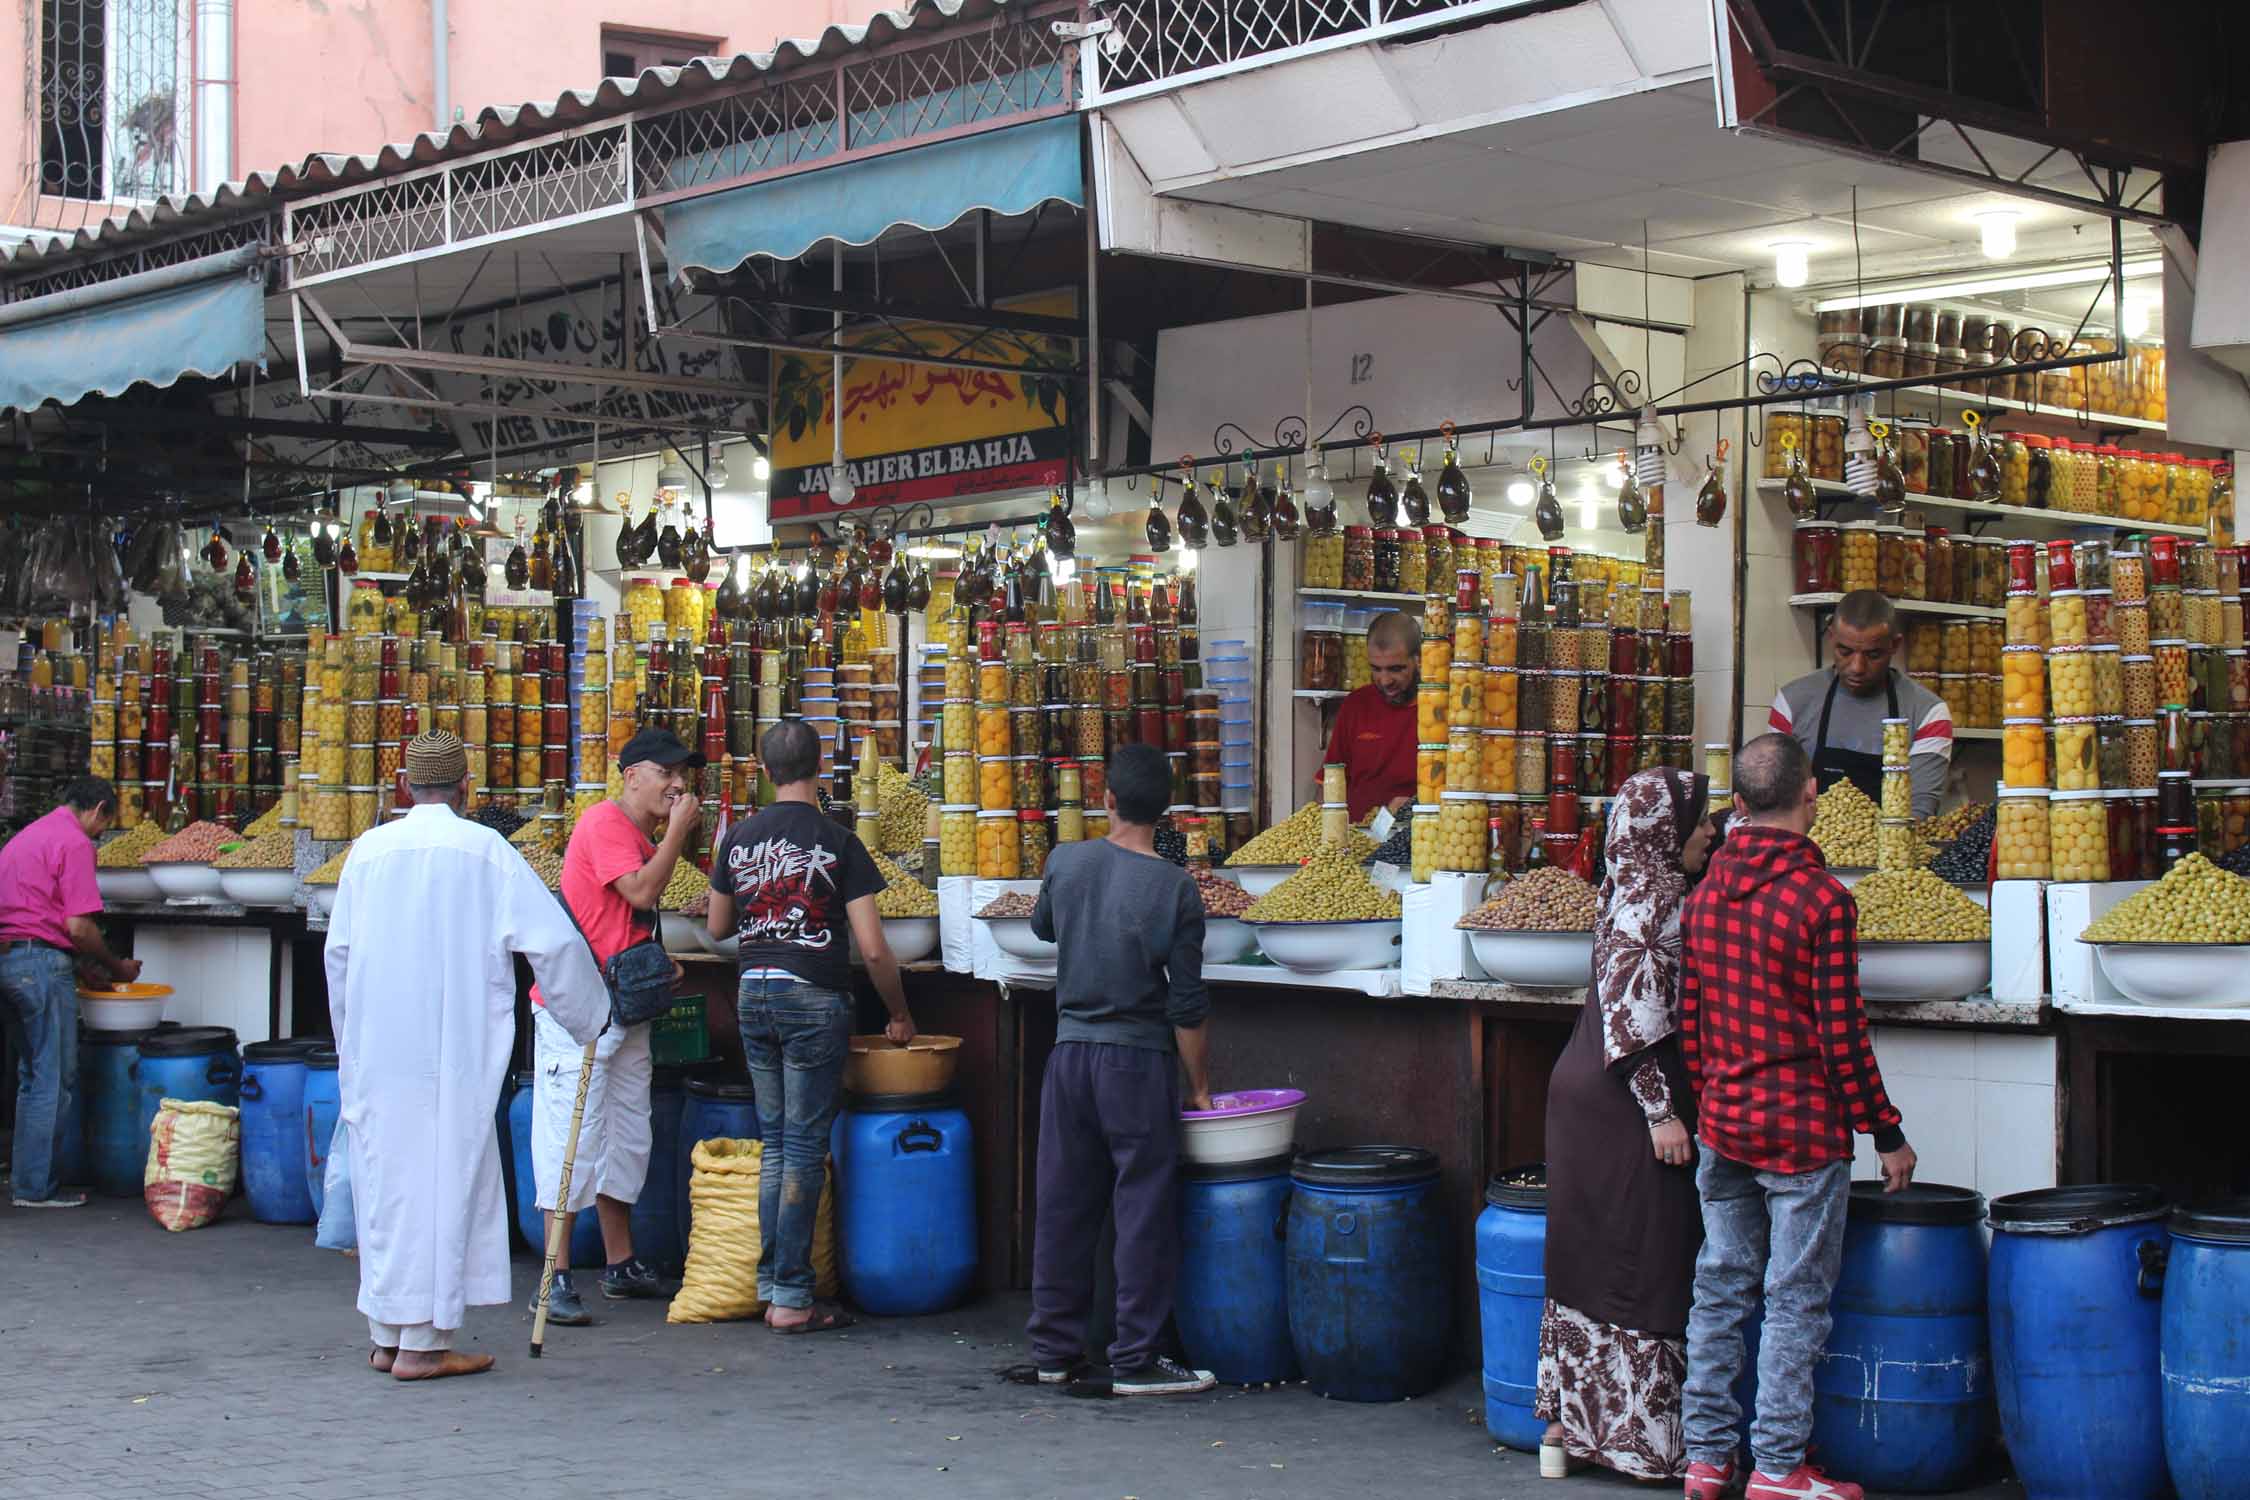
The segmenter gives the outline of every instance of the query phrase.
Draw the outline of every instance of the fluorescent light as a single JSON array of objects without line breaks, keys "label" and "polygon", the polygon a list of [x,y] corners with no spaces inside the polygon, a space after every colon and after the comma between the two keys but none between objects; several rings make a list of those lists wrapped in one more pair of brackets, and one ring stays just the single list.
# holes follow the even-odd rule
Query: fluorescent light
[{"label": "fluorescent light", "polygon": [[1982,252],[1987,259],[2004,260],[2014,255],[2017,245],[2017,223],[2020,216],[2015,210],[1991,210],[1974,215],[1979,226]]},{"label": "fluorescent light", "polygon": [[1520,478],[1510,482],[1506,488],[1505,495],[1510,504],[1519,507],[1529,507],[1535,498],[1535,488],[1529,480]]},{"label": "fluorescent light", "polygon": [[1768,245],[1775,258],[1775,276],[1778,285],[1787,288],[1804,286],[1809,279],[1809,242],[1802,240],[1784,240]]},{"label": "fluorescent light", "polygon": [[1600,517],[1600,498],[1598,492],[1589,487],[1581,493],[1580,502],[1581,506],[1580,519],[1581,528],[1585,530],[1594,530],[1598,528]]},{"label": "fluorescent light", "polygon": [[754,479],[762,484],[770,479],[771,465],[769,459],[763,455],[759,455],[754,459],[753,468]]},{"label": "fluorescent light", "polygon": [[1601,467],[1600,471],[1607,486],[1613,491],[1623,489],[1625,471],[1621,465],[1611,463]]},{"label": "fluorescent light", "polygon": [[[1815,312],[1839,311],[1899,302],[1920,298],[1966,298],[2017,290],[2032,290],[2102,282],[2110,272],[2106,261],[2087,265],[2031,272],[2012,273],[1959,279],[1895,284],[1873,291],[1816,301]],[[2126,279],[2157,275],[2162,269],[2162,257],[2152,256],[2122,263]]]}]

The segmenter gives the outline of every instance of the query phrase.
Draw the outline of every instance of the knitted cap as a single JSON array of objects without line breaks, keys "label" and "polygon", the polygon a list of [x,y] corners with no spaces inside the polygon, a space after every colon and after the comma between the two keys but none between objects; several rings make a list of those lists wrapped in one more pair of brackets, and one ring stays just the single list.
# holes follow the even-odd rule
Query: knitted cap
[{"label": "knitted cap", "polygon": [[458,735],[448,731],[434,731],[417,736],[405,746],[403,759],[408,781],[413,785],[426,787],[454,785],[469,773],[465,745]]}]

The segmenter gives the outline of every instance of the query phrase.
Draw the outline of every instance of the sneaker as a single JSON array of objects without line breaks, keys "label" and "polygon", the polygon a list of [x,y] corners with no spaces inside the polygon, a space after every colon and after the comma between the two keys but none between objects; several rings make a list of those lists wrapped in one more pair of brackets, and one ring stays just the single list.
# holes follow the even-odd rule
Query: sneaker
[{"label": "sneaker", "polygon": [[12,1198],[12,1207],[19,1209],[64,1209],[82,1207],[88,1202],[86,1193],[62,1190],[58,1190],[46,1198],[34,1200],[18,1197]]},{"label": "sneaker", "polygon": [[1036,1382],[1042,1385],[1062,1385],[1084,1374],[1088,1368],[1087,1361],[1079,1360],[1066,1365],[1036,1365]]},{"label": "sneaker", "polygon": [[1136,1396],[1190,1394],[1211,1390],[1216,1382],[1212,1372],[1190,1369],[1169,1358],[1160,1357],[1134,1369],[1116,1371],[1111,1382],[1112,1393],[1119,1397]]},{"label": "sneaker", "polygon": [[636,1256],[606,1268],[600,1279],[601,1293],[607,1299],[616,1300],[662,1297],[662,1279],[653,1266]]},{"label": "sneaker", "polygon": [[[554,1275],[547,1301],[548,1322],[553,1325],[568,1326],[589,1326],[593,1321],[572,1283],[571,1272],[558,1270]],[[536,1291],[529,1309],[535,1317],[539,1309],[539,1300]]]},{"label": "sneaker", "polygon": [[1780,1477],[1771,1477],[1760,1471],[1752,1471],[1744,1500],[1864,1500],[1864,1491],[1860,1485],[1827,1478],[1819,1469],[1808,1463],[1800,1463],[1795,1469]]},{"label": "sneaker", "polygon": [[1723,1467],[1701,1461],[1691,1462],[1685,1475],[1684,1500],[1722,1500],[1741,1483],[1736,1463],[1732,1459]]}]

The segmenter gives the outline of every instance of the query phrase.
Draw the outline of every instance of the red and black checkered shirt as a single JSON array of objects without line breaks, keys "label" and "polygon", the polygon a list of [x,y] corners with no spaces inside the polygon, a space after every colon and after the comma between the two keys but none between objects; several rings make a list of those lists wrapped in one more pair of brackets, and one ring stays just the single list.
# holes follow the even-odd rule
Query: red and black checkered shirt
[{"label": "red and black checkered shirt", "polygon": [[1871,1045],[1857,979],[1856,906],[1808,837],[1754,824],[1733,829],[1684,909],[1680,1035],[1686,1070],[1696,1089],[1700,1139],[1723,1156],[1762,1170],[1797,1173],[1851,1157],[1853,1130],[1874,1134],[1878,1150],[1893,1150],[1904,1140],[1899,1113],[1886,1096]]}]

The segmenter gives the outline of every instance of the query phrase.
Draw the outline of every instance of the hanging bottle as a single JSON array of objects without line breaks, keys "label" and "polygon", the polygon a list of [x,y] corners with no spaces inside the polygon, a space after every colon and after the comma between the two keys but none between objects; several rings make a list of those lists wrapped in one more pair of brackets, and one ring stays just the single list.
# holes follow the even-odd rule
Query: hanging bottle
[{"label": "hanging bottle", "polygon": [[1161,484],[1153,489],[1150,505],[1144,520],[1144,535],[1151,550],[1161,555],[1171,550],[1172,544],[1171,524],[1161,505]]},{"label": "hanging bottle", "polygon": [[268,563],[277,563],[282,560],[283,550],[281,540],[273,525],[269,519],[262,540],[262,548],[265,559]]},{"label": "hanging bottle", "polygon": [[1895,444],[1887,436],[1879,446],[1877,456],[1876,483],[1874,498],[1879,508],[1894,517],[1905,508],[1907,491]]},{"label": "hanging bottle", "polygon": [[239,600],[246,604],[254,600],[256,595],[257,573],[249,552],[245,550],[239,554],[233,580],[234,590]]},{"label": "hanging bottle", "polygon": [[227,532],[223,526],[215,526],[201,553],[213,573],[225,568],[230,554]]},{"label": "hanging bottle", "polygon": [[1969,498],[1988,504],[2000,501],[2002,472],[2000,463],[1983,425],[1980,412],[1964,412],[1962,420],[1973,431],[1973,449],[1969,472],[1972,493]]},{"label": "hanging bottle", "polygon": [[433,518],[428,524],[430,532],[425,541],[422,560],[427,579],[426,592],[431,603],[445,601],[452,591],[454,550],[446,545],[441,523]]},{"label": "hanging bottle", "polygon": [[529,563],[523,541],[523,523],[519,516],[514,524],[514,542],[504,564],[504,579],[508,588],[521,591],[527,586],[529,579]]},{"label": "hanging bottle", "polygon": [[1263,542],[1269,533],[1271,512],[1270,497],[1264,494],[1258,481],[1254,465],[1246,463],[1243,483],[1237,494],[1236,501],[1242,539],[1255,544]]},{"label": "hanging bottle", "polygon": [[393,544],[393,526],[386,508],[379,506],[374,511],[370,538],[378,549],[390,549]]},{"label": "hanging bottle", "polygon": [[621,571],[638,567],[642,561],[639,551],[639,528],[632,518],[630,496],[621,492],[619,496],[621,523],[614,545],[614,555]]},{"label": "hanging bottle", "polygon": [[1727,457],[1728,440],[1720,439],[1716,453],[1707,458],[1707,474],[1698,492],[1695,504],[1695,518],[1698,525],[1705,528],[1715,528],[1720,525],[1728,506],[1728,496],[1722,479],[1721,468]]},{"label": "hanging bottle", "polygon": [[902,556],[894,549],[881,586],[881,599],[883,607],[889,612],[900,613],[906,609],[909,595],[909,581]]},{"label": "hanging bottle", "polygon": [[1451,422],[1444,423],[1446,444],[1443,463],[1435,485],[1440,514],[1447,524],[1458,526],[1467,518],[1472,505],[1472,492],[1465,474],[1458,465],[1456,448],[1452,437]]},{"label": "hanging bottle", "polygon": [[1430,513],[1430,499],[1421,479],[1418,468],[1418,453],[1408,459],[1405,482],[1400,494],[1401,505],[1407,522],[1416,527],[1427,526]]},{"label": "hanging bottle", "polygon": [[1266,499],[1269,506],[1269,525],[1275,537],[1282,542],[1294,542],[1300,534],[1300,517],[1293,495],[1288,485],[1285,463],[1277,462],[1274,467],[1274,483],[1261,491],[1261,498]]},{"label": "hanging bottle", "polygon": [[466,531],[464,522],[456,521],[452,540],[459,548],[459,578],[465,590],[481,595],[486,586],[488,576],[480,539]]},{"label": "hanging bottle", "polygon": [[552,560],[548,535],[543,517],[534,533],[532,549],[528,560],[528,586],[535,590],[551,590],[553,583]]},{"label": "hanging bottle", "polygon": [[1075,554],[1076,532],[1071,516],[1073,505],[1059,488],[1052,492],[1045,528],[1048,551],[1057,558],[1073,558]]},{"label": "hanging bottle", "polygon": [[346,577],[354,576],[358,570],[358,557],[350,533],[345,533],[340,549],[335,553],[335,564],[340,574]]},{"label": "hanging bottle", "polygon": [[302,564],[295,540],[291,539],[282,560],[282,571],[285,581],[292,583],[300,581],[302,573]]},{"label": "hanging bottle", "polygon": [[741,606],[741,592],[736,580],[737,566],[729,559],[724,566],[715,604],[719,616],[730,621],[739,619]]},{"label": "hanging bottle", "polygon": [[681,568],[683,560],[683,538],[677,522],[673,503],[668,500],[664,506],[663,525],[655,540],[655,554],[661,567],[675,570]]},{"label": "hanging bottle", "polygon": [[1398,510],[1398,492],[1390,476],[1383,447],[1378,440],[1374,461],[1374,471],[1369,483],[1366,498],[1367,509],[1372,524],[1380,529],[1395,526]]},{"label": "hanging bottle", "polygon": [[418,609],[431,601],[428,571],[422,560],[417,558],[406,579],[403,590],[407,602]]},{"label": "hanging bottle", "polygon": [[1178,508],[1177,522],[1181,539],[1189,549],[1201,551],[1209,544],[1209,515],[1199,494],[1199,487],[1191,472],[1183,487],[1183,495]]},{"label": "hanging bottle", "polygon": [[337,562],[337,546],[335,538],[328,529],[330,524],[316,521],[311,534],[311,548],[316,565],[323,568],[334,567]]},{"label": "hanging bottle", "polygon": [[1540,473],[1534,516],[1537,527],[1543,539],[1549,542],[1559,541],[1564,534],[1565,522],[1557,493],[1550,474],[1543,468]]},{"label": "hanging bottle", "polygon": [[1647,509],[1631,457],[1628,453],[1621,451],[1616,456],[1624,477],[1617,496],[1617,515],[1621,528],[1629,534],[1640,534],[1647,524]]},{"label": "hanging bottle", "polygon": [[1207,481],[1210,499],[1209,506],[1213,538],[1221,548],[1235,546],[1240,534],[1238,518],[1232,501],[1216,476]]},{"label": "hanging bottle", "polygon": [[394,528],[394,567],[400,571],[411,571],[413,564],[421,557],[422,541],[420,529],[411,515],[400,517]]},{"label": "hanging bottle", "polygon": [[1117,616],[1117,605],[1114,579],[1105,573],[1100,578],[1094,598],[1094,617],[1097,625],[1106,626],[1115,623]]},{"label": "hanging bottle", "polygon": [[712,540],[709,534],[710,519],[707,514],[702,524],[696,524],[691,516],[690,523],[681,543],[682,565],[690,581],[700,586],[707,581],[711,570],[713,553]]},{"label": "hanging bottle", "polygon": [[1012,548],[1004,572],[1003,591],[1003,619],[1010,624],[1026,623],[1028,619],[1026,589],[1021,552]]},{"label": "hanging bottle", "polygon": [[1811,481],[1802,450],[1785,435],[1783,441],[1789,445],[1786,470],[1782,490],[1786,506],[1793,518],[1804,519],[1815,515],[1818,503],[1817,494]]},{"label": "hanging bottle", "polygon": [[918,613],[928,610],[932,597],[932,580],[926,559],[917,557],[908,588],[908,609]]}]

